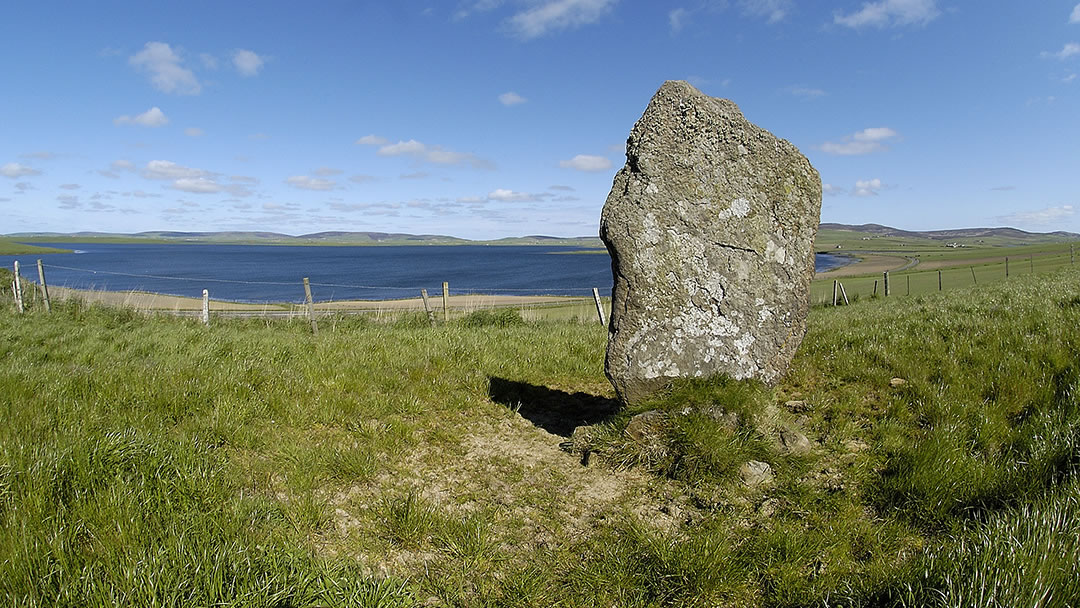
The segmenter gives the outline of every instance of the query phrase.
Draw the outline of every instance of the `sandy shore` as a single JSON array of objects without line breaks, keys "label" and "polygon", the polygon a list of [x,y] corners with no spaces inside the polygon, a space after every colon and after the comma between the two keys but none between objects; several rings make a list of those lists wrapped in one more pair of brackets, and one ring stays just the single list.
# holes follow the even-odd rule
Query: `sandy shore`
[{"label": "sandy shore", "polygon": [[[147,311],[201,311],[202,299],[142,292],[119,292],[84,290],[56,287],[50,287],[50,297],[58,299],[77,297],[85,301],[132,308]],[[592,298],[564,296],[514,296],[470,294],[466,295],[451,295],[448,299],[449,308],[453,310],[473,310],[487,308],[532,305],[546,305],[576,302]],[[374,301],[353,300],[315,303],[317,311],[408,311],[424,309],[422,298]],[[302,310],[302,305],[289,303],[275,304],[255,304],[210,300],[210,309],[216,311],[259,312],[289,312]],[[430,304],[433,310],[442,310],[442,296],[429,297]]]}]

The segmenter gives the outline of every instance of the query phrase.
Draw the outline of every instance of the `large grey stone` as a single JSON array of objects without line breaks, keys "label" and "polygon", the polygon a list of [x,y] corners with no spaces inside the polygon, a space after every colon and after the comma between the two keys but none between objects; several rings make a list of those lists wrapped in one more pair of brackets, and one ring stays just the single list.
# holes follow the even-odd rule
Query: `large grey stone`
[{"label": "large grey stone", "polygon": [[605,370],[622,401],[639,402],[677,377],[723,374],[739,379],[756,378],[772,384],[784,373],[804,335],[809,285],[814,273],[814,240],[820,219],[821,185],[819,174],[793,145],[748,122],[732,101],[706,96],[684,81],[668,81],[662,85],[627,138],[627,164],[618,172],[602,213],[600,235],[611,254],[614,274],[613,301]]}]

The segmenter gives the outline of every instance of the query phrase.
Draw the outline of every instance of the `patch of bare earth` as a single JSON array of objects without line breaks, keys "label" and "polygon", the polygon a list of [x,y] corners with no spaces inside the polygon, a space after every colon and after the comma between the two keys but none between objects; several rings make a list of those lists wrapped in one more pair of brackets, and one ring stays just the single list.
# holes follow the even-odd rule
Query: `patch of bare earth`
[{"label": "patch of bare earth", "polygon": [[690,507],[682,490],[665,480],[638,470],[618,470],[595,462],[590,466],[559,447],[567,438],[548,432],[507,409],[504,415],[472,423],[457,446],[423,444],[402,459],[396,470],[368,484],[345,488],[330,499],[335,531],[318,543],[331,554],[349,546],[370,548],[356,552],[356,557],[373,571],[406,576],[420,572],[434,556],[430,547],[410,549],[383,543],[348,542],[349,537],[378,533],[371,521],[371,508],[387,496],[414,492],[437,511],[452,518],[483,514],[506,557],[527,559],[533,552],[564,548],[588,536],[603,520],[621,513],[633,513],[645,524],[670,532],[679,529]]}]

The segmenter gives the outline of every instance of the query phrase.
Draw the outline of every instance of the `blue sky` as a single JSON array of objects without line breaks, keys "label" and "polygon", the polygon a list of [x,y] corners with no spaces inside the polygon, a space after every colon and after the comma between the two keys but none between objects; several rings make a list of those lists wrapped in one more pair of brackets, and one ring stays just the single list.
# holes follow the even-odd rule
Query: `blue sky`
[{"label": "blue sky", "polygon": [[593,235],[614,174],[624,163],[624,140],[658,86],[666,79],[686,79],[708,94],[734,100],[750,120],[798,146],[820,172],[825,188],[822,221],[886,224],[915,230],[1006,225],[1035,231],[1080,230],[1077,89],[1080,83],[1080,4],[1071,1],[821,0],[401,0],[394,2],[20,3],[9,6],[0,25],[0,50],[5,59],[0,86],[0,234],[30,231],[265,230],[295,234],[331,230],[433,233],[475,238],[544,234],[562,236]]}]

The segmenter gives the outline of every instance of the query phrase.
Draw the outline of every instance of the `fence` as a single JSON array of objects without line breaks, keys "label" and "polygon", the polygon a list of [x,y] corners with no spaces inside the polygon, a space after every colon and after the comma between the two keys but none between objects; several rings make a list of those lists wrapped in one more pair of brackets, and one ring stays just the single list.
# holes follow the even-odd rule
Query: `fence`
[{"label": "fence", "polygon": [[[40,299],[47,313],[51,308],[51,300],[74,298],[131,308],[146,313],[162,313],[198,318],[209,325],[211,317],[235,317],[304,318],[310,322],[313,332],[318,333],[318,318],[330,315],[362,314],[383,317],[423,311],[431,325],[436,324],[437,315],[443,321],[479,310],[517,307],[524,318],[576,318],[583,321],[592,317],[605,324],[605,303],[597,288],[581,288],[574,290],[590,293],[586,297],[519,295],[493,295],[472,289],[458,289],[452,296],[449,282],[443,281],[441,297],[429,297],[427,289],[311,282],[307,276],[297,282],[267,281],[247,281],[215,278],[199,279],[84,269],[44,264],[37,259],[38,284],[29,283],[22,277],[19,262],[15,261],[12,288],[18,312],[24,312],[32,300]],[[294,288],[304,299],[260,304],[211,299],[211,289],[203,289],[200,298],[135,291],[120,292],[52,286],[47,283],[45,270],[49,268],[97,274],[188,282],[203,282],[212,285],[226,283]],[[312,288],[337,288],[393,290],[404,295],[411,293],[416,296],[387,300],[347,300],[315,302]],[[537,289],[498,289],[504,292],[537,293]],[[565,292],[570,288],[558,288]]]},{"label": "fence", "polygon": [[965,265],[961,260],[943,261],[917,265],[902,271],[883,272],[879,275],[864,275],[833,279],[816,280],[811,289],[811,304],[829,306],[851,304],[861,299],[928,294],[958,288],[975,288],[1014,277],[1051,271],[1058,268],[1076,264],[1075,248],[1071,247],[1066,251],[1020,256],[1003,256],[989,260],[984,257]]}]

